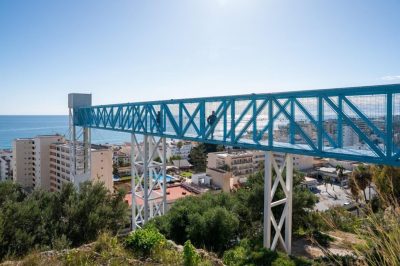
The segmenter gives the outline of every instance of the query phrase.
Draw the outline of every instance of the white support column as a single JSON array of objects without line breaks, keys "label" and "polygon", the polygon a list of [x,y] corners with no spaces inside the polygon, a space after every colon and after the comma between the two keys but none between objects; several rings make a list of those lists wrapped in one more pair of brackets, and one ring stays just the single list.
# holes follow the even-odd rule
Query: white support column
[{"label": "white support column", "polygon": [[144,223],[147,223],[149,218],[149,167],[148,168],[149,161],[149,146],[148,139],[149,139],[147,135],[144,135],[144,149],[143,154],[144,152],[143,165],[143,184],[144,182],[143,192],[144,216]]},{"label": "white support column", "polygon": [[264,247],[269,249],[271,244],[271,222],[270,224],[272,212],[271,205],[272,198],[271,197],[272,175],[272,156],[273,158],[272,152],[266,150],[265,155],[265,162],[264,189],[264,235],[263,239]]},{"label": "white support column", "polygon": [[293,204],[292,200],[293,196],[293,155],[291,154],[287,154],[286,169],[286,188],[288,192],[287,197],[287,209],[285,223],[285,240],[288,254],[291,254],[292,236],[292,218]]},{"label": "white support column", "polygon": [[[144,136],[143,143],[139,143],[135,134],[132,134],[131,145],[132,179],[131,183],[132,189],[132,208],[131,212],[132,216],[132,231],[139,227],[141,227],[151,219],[151,218],[162,215],[166,212],[166,165],[165,138],[160,138],[157,140],[152,136]],[[161,158],[161,163],[153,160],[157,157]],[[138,182],[134,181],[135,177],[139,177]]]},{"label": "white support column", "polygon": [[[293,183],[293,156],[290,154],[285,154],[284,162],[280,165],[277,162],[272,152],[265,152],[265,167],[264,190],[264,247],[273,250],[277,249],[278,243],[289,255],[291,252],[292,218],[292,205]],[[284,208],[281,216],[275,218],[272,209],[272,208],[284,204]],[[285,198],[274,201],[274,196],[279,186],[284,191]],[[274,179],[272,175],[272,168],[275,173]],[[283,174],[286,168],[286,179]],[[285,232],[283,238],[282,231],[283,227]]]},{"label": "white support column", "polygon": [[135,151],[136,143],[136,139],[134,134],[131,134],[131,198],[131,229],[132,231],[136,229],[137,225],[136,220],[136,211],[137,207],[136,200],[136,193],[135,189],[136,185],[136,180],[135,180],[138,175],[136,165],[136,156]]},{"label": "white support column", "polygon": [[167,189],[166,171],[167,158],[166,153],[166,138],[162,138],[162,159],[161,157],[162,163],[162,167],[163,183],[163,187],[162,185],[163,191],[163,213],[165,214],[167,211],[167,194],[166,187]]}]

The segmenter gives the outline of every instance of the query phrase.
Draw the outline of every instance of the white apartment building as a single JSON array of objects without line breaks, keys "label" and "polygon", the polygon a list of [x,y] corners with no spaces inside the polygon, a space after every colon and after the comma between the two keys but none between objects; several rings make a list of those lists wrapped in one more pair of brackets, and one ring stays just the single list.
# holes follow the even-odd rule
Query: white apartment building
[{"label": "white apartment building", "polygon": [[[206,174],[212,178],[212,184],[216,185],[222,188],[223,191],[228,192],[237,184],[245,182],[248,176],[258,171],[263,165],[265,161],[265,152],[256,150],[234,150],[230,151],[208,153]],[[297,155],[293,155],[294,170],[305,170],[313,168],[314,161],[313,157]],[[284,153],[273,153],[278,165],[284,164]]]},{"label": "white apartment building", "polygon": [[[314,165],[314,158],[309,156],[297,155],[293,154],[293,167],[295,170],[302,171],[312,169]],[[276,161],[278,165],[282,165],[284,162],[285,154],[283,153],[274,153],[274,156]]]},{"label": "white apartment building", "polygon": [[355,146],[353,145],[359,144],[359,138],[358,136],[350,126],[346,125],[344,126],[343,127],[343,146],[346,147]]},{"label": "white apartment building", "polygon": [[113,164],[119,165],[121,164],[127,166],[125,165],[130,165],[131,161],[131,147],[132,146],[125,144],[124,145],[112,146],[113,154]]},{"label": "white apartment building", "polygon": [[[217,186],[221,188],[224,192],[229,192],[236,185],[240,183],[246,182],[248,176],[252,174],[257,168],[260,164],[260,159],[259,154],[255,155],[255,153],[251,151],[237,150],[228,151],[209,153],[207,157],[207,167],[206,171],[207,175],[212,178],[212,184]],[[253,157],[257,158],[253,162]]]},{"label": "white apartment building", "polygon": [[[191,151],[193,147],[192,142],[188,141],[180,141],[170,140],[172,141],[167,141],[167,147],[166,156],[168,160],[172,157],[175,156],[179,156],[183,159],[188,159]],[[181,146],[179,149],[179,145],[181,144]]]},{"label": "white apartment building", "polygon": [[0,150],[0,181],[11,180],[12,178],[12,151],[10,150]]},{"label": "white apartment building", "polygon": [[[38,136],[34,138],[20,139],[13,140],[13,180],[26,188],[40,188],[49,191],[57,191],[61,189],[63,182],[72,182],[70,168],[69,145],[63,137],[58,135],[50,135],[48,136]],[[106,187],[112,191],[112,152],[109,148],[101,149],[92,148],[91,163],[92,168],[90,180],[100,180],[104,182]],[[78,151],[77,154],[78,169],[83,169],[83,154]]]},{"label": "white apartment building", "polygon": [[253,155],[252,151],[236,150],[226,152],[216,152],[208,154],[207,163],[207,168],[214,169],[219,169],[224,170],[228,172],[232,172],[235,177],[239,179],[241,178],[245,178],[254,172]]}]

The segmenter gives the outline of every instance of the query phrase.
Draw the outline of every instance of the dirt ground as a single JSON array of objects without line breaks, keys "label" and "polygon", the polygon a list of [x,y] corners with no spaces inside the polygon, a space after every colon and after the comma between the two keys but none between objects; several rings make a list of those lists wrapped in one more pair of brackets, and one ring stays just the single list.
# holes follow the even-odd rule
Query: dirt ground
[{"label": "dirt ground", "polygon": [[310,259],[314,259],[320,257],[328,255],[326,254],[341,255],[341,256],[348,255],[354,255],[352,252],[350,247],[355,244],[362,243],[362,242],[357,236],[353,234],[340,231],[332,231],[328,233],[335,240],[330,243],[330,245],[328,248],[324,248],[313,242],[309,240],[303,239],[297,239],[293,240],[292,247],[292,254],[296,256],[302,256]]}]

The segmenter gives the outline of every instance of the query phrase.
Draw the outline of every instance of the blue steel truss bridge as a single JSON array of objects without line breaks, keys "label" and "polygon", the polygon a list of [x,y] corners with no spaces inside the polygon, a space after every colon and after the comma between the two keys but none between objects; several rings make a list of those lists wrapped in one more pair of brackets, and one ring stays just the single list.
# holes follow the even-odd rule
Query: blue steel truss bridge
[{"label": "blue steel truss bridge", "polygon": [[[136,152],[132,152],[132,171],[142,178],[139,184],[132,184],[133,189],[132,194],[143,199],[143,206],[132,206],[133,228],[140,227],[152,217],[163,214],[166,210],[164,182],[153,182],[151,176],[157,174],[165,176],[165,152],[165,138],[169,138],[216,144],[239,148],[265,151],[265,179],[264,246],[274,249],[279,245],[290,254],[291,248],[291,230],[293,154],[396,166],[400,166],[400,84],[288,92],[184,99],[91,106],[91,95],[73,94],[69,95],[70,122],[74,143],[80,139],[75,130],[80,127],[83,131],[81,135],[89,157],[90,128],[132,133],[132,147],[136,147]],[[284,203],[284,212],[281,219],[275,219],[270,209]],[[276,202],[271,201],[278,186],[284,190],[286,198]],[[278,165],[274,158],[274,152],[286,153],[286,162],[282,165]],[[157,163],[153,159],[157,152],[163,162]],[[144,142],[139,143],[137,135],[143,135]],[[158,199],[153,195],[155,190],[161,191]]]}]

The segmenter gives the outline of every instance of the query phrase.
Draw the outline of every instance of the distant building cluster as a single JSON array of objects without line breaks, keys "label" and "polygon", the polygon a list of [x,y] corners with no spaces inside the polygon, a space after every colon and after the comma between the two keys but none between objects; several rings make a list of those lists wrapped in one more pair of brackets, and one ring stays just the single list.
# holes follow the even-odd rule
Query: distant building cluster
[{"label": "distant building cluster", "polygon": [[[27,189],[42,189],[48,191],[60,191],[62,187],[65,183],[74,181],[70,171],[70,149],[68,143],[63,136],[55,135],[43,135],[32,138],[16,139],[13,143],[12,163],[13,175],[13,180]],[[110,191],[113,191],[112,176],[112,151],[108,147],[96,145],[92,145],[92,152],[90,157],[91,171],[90,180],[95,181],[103,182]],[[77,171],[83,172],[83,149],[78,149],[76,156]]]},{"label": "distant building cluster", "polygon": [[[209,153],[207,159],[207,166],[206,173],[212,181],[212,184],[219,186],[224,192],[228,192],[246,182],[248,176],[258,171],[263,167],[265,160],[265,154],[263,151],[249,150],[226,150],[228,151]],[[294,155],[294,168],[298,170],[305,170],[313,168],[313,157]],[[275,153],[275,157],[278,163],[279,164],[283,164],[284,158],[284,154],[279,153]]]},{"label": "distant building cluster", "polygon": [[[265,152],[256,150],[240,150],[228,147],[221,151],[207,153],[206,170],[201,173],[194,172],[190,154],[192,150],[198,143],[186,141],[167,140],[166,144],[167,184],[167,202],[169,206],[179,199],[191,195],[196,195],[208,192],[216,193],[233,191],[245,184],[249,176],[263,169],[265,161]],[[84,180],[74,179],[71,173],[71,158],[70,143],[62,135],[43,135],[32,138],[14,139],[12,150],[0,150],[0,181],[11,180],[22,185],[28,192],[37,189],[55,192],[60,191],[65,183],[73,182],[77,185]],[[90,166],[90,174],[86,179],[95,182],[102,182],[111,192],[123,187],[127,193],[125,199],[131,205],[132,197],[131,178],[139,178],[131,174],[131,157],[138,152],[138,147],[131,147],[130,142],[120,145],[91,145]],[[330,180],[345,186],[352,171],[360,163],[331,159],[317,158],[300,155],[293,155],[294,169],[301,172],[305,175],[303,186],[311,190],[316,190],[323,180]],[[347,146],[363,146],[356,134],[348,126],[343,126],[343,144]],[[76,175],[81,177],[84,169],[84,149],[82,144],[77,143],[76,156]],[[289,126],[279,125],[274,135],[279,136],[276,141],[287,141]],[[315,129],[307,123],[299,123],[303,130],[313,138],[317,138]],[[325,127],[328,134],[336,134],[335,125],[330,121],[325,121]],[[278,165],[283,165],[285,158],[285,153],[273,153]],[[159,154],[163,154],[163,145],[158,145]],[[160,160],[156,152],[152,160]],[[339,179],[338,165],[341,167],[341,175]],[[153,193],[161,193],[156,188]],[[140,204],[141,198],[136,199]],[[376,126],[380,125],[377,121]]]},{"label": "distant building cluster", "polygon": [[[344,123],[342,126],[342,133],[343,147],[348,147],[359,149],[368,149],[363,141],[350,125]],[[384,145],[384,140],[378,136],[364,120],[360,118],[356,118],[352,117],[351,120],[373,143],[380,145]],[[274,141],[285,143],[290,143],[289,137],[290,135],[290,125],[289,121],[281,121],[274,130]],[[295,121],[298,125],[311,140],[315,141],[317,138],[317,129],[314,124],[306,120]],[[336,118],[334,119],[328,119],[324,120],[324,128],[327,134],[336,140],[339,134],[338,127],[338,122]],[[384,117],[377,117],[375,118],[369,118],[376,128],[384,132],[386,131],[386,122]],[[307,144],[301,134],[295,134],[294,140],[296,144]],[[400,144],[400,132],[394,135],[394,143]],[[399,119],[394,119],[394,127],[400,127],[400,123]],[[324,146],[332,146],[325,137],[324,142]]]}]

